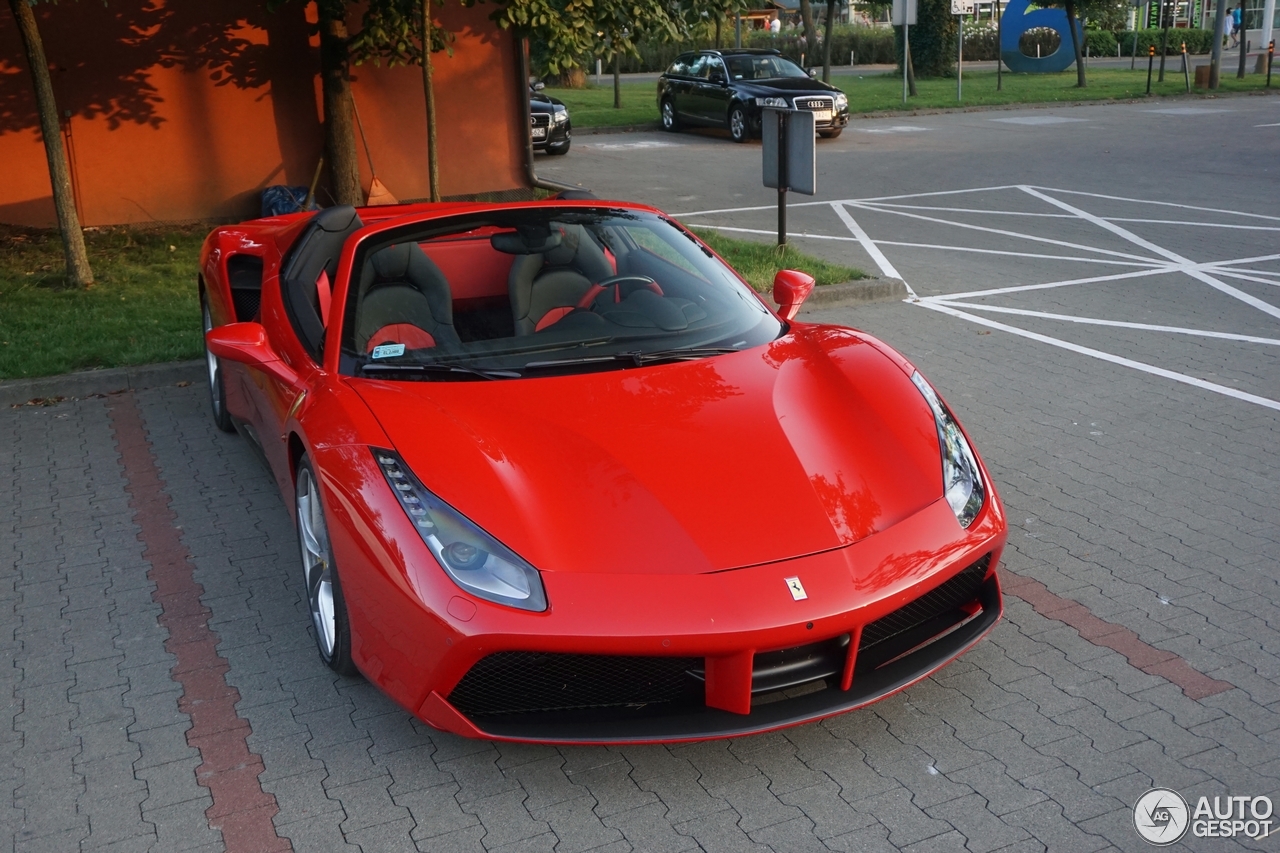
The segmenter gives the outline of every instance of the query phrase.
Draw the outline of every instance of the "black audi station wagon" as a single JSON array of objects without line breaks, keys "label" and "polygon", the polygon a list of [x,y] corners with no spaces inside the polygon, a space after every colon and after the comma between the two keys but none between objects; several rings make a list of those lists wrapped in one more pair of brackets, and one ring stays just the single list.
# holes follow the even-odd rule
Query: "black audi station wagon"
[{"label": "black audi station wagon", "polygon": [[542,83],[536,83],[530,87],[530,114],[532,142],[534,149],[552,154],[562,155],[569,151],[571,144],[571,124],[567,108],[562,101],[544,93]]},{"label": "black audi station wagon", "polygon": [[684,126],[727,127],[734,141],[743,142],[760,134],[762,108],[771,106],[814,111],[818,134],[826,139],[839,136],[848,121],[848,99],[838,88],[814,79],[797,65],[775,50],[745,49],[693,51],[680,55],[660,77],[657,91],[661,122],[664,130],[675,131]]}]

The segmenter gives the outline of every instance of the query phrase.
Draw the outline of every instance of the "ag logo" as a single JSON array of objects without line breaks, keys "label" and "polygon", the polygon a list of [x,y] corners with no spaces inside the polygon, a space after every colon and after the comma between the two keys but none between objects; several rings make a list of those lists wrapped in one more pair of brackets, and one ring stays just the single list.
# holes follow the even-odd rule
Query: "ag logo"
[{"label": "ag logo", "polygon": [[1163,788],[1155,788],[1145,793],[1136,803],[1134,809],[1134,823],[1136,831],[1145,841],[1158,846],[1166,846],[1177,842],[1186,834],[1189,823],[1189,809],[1185,800],[1175,791]]}]

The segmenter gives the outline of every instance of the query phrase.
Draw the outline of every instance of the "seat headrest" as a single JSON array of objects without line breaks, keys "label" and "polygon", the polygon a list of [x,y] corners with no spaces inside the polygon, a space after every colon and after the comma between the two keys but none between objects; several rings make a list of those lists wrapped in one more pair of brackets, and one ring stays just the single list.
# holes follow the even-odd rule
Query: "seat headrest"
[{"label": "seat headrest", "polygon": [[371,257],[371,261],[375,274],[375,281],[400,281],[409,279],[409,270],[414,248],[418,248],[414,243],[404,243],[390,246],[376,252]]},{"label": "seat headrest", "polygon": [[562,228],[560,232],[561,238],[559,245],[547,252],[547,262],[554,266],[563,266],[571,264],[576,257],[583,235],[582,226],[569,225]]}]

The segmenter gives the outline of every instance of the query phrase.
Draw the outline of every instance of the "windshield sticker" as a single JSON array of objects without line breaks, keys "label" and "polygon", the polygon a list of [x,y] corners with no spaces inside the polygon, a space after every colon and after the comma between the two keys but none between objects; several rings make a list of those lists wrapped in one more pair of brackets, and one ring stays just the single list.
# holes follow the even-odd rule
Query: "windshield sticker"
[{"label": "windshield sticker", "polygon": [[385,344],[374,347],[372,354],[372,359],[379,359],[400,356],[404,354],[406,347],[404,344]]}]

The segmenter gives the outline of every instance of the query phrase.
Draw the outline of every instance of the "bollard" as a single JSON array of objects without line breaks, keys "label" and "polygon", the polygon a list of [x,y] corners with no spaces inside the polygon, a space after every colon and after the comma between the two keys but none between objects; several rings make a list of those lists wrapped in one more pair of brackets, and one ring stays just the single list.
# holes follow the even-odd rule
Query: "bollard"
[{"label": "bollard", "polygon": [[1149,96],[1151,92],[1152,74],[1154,68],[1155,46],[1151,45],[1149,48],[1149,60],[1146,93]]},{"label": "bollard", "polygon": [[1182,54],[1184,77],[1186,88],[1186,92],[1190,94],[1191,88],[1189,70],[1189,64],[1185,40],[1181,46]]},{"label": "bollard", "polygon": [[1271,81],[1271,75],[1272,65],[1275,49],[1275,41],[1273,38],[1269,43],[1268,47],[1266,87],[1270,89]]}]

